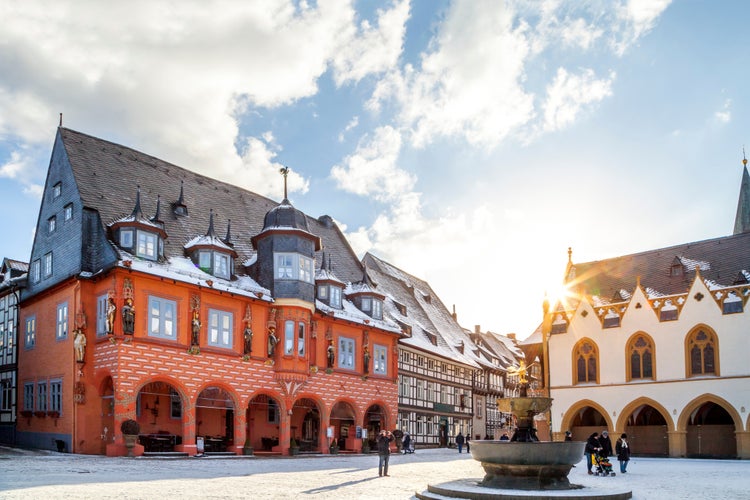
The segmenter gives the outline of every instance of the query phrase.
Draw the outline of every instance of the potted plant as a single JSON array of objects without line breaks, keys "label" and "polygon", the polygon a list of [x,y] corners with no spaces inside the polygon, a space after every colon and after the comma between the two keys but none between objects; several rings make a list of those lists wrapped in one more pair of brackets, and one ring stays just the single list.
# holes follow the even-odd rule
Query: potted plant
[{"label": "potted plant", "polygon": [[251,444],[251,441],[250,436],[246,436],[246,438],[245,442],[243,446],[243,455],[252,455],[254,454],[254,450]]},{"label": "potted plant", "polygon": [[339,447],[336,439],[334,438],[331,443],[329,448],[330,454],[338,454],[339,450]]},{"label": "potted plant", "polygon": [[133,454],[133,449],[137,441],[140,430],[140,426],[136,420],[129,419],[122,422],[120,429],[123,435],[124,442],[128,452],[127,456],[132,458]]},{"label": "potted plant", "polygon": [[294,438],[291,438],[290,441],[289,454],[293,456],[295,456],[299,454],[299,446],[297,442]]}]

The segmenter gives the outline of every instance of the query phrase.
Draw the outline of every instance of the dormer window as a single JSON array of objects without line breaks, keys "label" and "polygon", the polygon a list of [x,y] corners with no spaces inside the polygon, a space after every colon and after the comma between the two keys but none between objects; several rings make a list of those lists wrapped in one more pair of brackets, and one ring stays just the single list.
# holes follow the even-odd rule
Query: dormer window
[{"label": "dormer window", "polygon": [[232,265],[231,257],[227,254],[221,252],[208,250],[200,250],[198,253],[198,267],[202,270],[220,278],[231,279]]},{"label": "dormer window", "polygon": [[338,287],[332,286],[330,288],[331,295],[330,293],[330,305],[333,307],[342,308],[342,300],[341,296],[343,291]]},{"label": "dormer window", "polygon": [[328,295],[329,285],[325,284],[327,285],[322,285],[318,286],[318,298],[322,300],[328,300]]},{"label": "dormer window", "polygon": [[302,281],[309,283],[313,283],[313,259],[296,253],[280,253],[276,252],[274,261],[275,265],[274,274],[277,279],[286,279]]},{"label": "dormer window", "polygon": [[124,248],[133,248],[133,229],[120,229],[120,246]]},{"label": "dormer window", "polygon": [[371,297],[361,297],[361,310],[369,315],[375,319],[382,319],[382,301],[378,299]]},{"label": "dormer window", "polygon": [[163,255],[163,241],[167,236],[163,227],[148,220],[141,211],[140,194],[140,188],[138,188],[135,207],[131,215],[118,220],[111,224],[112,237],[119,247],[141,258],[154,261]]},{"label": "dormer window", "polygon": [[136,250],[136,254],[137,256],[151,260],[156,260],[157,256],[157,249],[158,239],[156,234],[140,230],[137,231],[138,238],[138,242]]}]

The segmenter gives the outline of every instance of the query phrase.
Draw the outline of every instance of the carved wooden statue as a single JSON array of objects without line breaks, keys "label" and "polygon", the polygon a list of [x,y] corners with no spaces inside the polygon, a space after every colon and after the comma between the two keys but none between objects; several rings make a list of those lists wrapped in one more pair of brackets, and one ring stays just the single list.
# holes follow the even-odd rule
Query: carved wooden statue
[{"label": "carved wooden statue", "polygon": [[106,319],[106,329],[108,334],[114,334],[114,325],[117,308],[115,301],[113,297],[109,297],[108,301]]},{"label": "carved wooden statue", "polygon": [[131,335],[134,333],[134,326],[135,320],[133,300],[129,298],[126,300],[122,310],[123,333]]},{"label": "carved wooden statue", "polygon": [[74,348],[76,360],[79,363],[85,363],[85,351],[87,343],[86,337],[83,331],[79,328],[74,331]]},{"label": "carved wooden statue", "polygon": [[332,368],[334,367],[335,355],[335,350],[333,340],[331,340],[328,347],[327,348],[327,358],[328,368]]},{"label": "carved wooden statue", "polygon": [[275,348],[278,342],[278,339],[275,334],[275,327],[271,326],[270,325],[269,329],[268,338],[268,356],[269,358],[273,357],[275,352]]}]

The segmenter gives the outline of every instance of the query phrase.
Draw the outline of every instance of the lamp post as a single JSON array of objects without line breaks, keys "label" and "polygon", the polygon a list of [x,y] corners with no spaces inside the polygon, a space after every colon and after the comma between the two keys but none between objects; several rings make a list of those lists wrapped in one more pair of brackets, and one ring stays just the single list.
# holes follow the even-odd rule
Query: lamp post
[{"label": "lamp post", "polygon": [[[549,340],[551,329],[552,316],[549,311],[550,305],[546,293],[543,303],[543,319],[541,328],[543,356],[544,385],[546,396],[551,398],[550,381],[550,377]],[[552,419],[552,411],[550,407],[548,411],[548,416],[549,438],[551,442],[553,440]]]}]

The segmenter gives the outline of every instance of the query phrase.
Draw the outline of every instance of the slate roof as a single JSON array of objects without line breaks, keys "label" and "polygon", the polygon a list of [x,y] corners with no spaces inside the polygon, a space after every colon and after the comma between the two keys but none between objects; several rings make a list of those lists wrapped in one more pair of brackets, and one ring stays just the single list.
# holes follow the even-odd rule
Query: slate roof
[{"label": "slate roof", "polygon": [[[702,277],[720,286],[734,286],[738,277],[743,280],[750,269],[750,232],[647,251],[599,261],[570,264],[566,282],[574,291],[592,296],[598,296],[605,300],[620,301],[617,294],[624,295],[631,294],[635,289],[639,276],[641,285],[651,295],[671,295],[687,292],[694,279],[698,266]],[[673,265],[682,266],[683,273],[675,276],[671,271]]]},{"label": "slate roof", "polygon": [[[156,213],[157,196],[161,196],[160,218],[168,236],[165,242],[164,251],[167,258],[184,256],[184,245],[198,236],[205,235],[209,222],[210,209],[214,209],[214,220],[217,231],[222,234],[231,218],[232,240],[239,264],[251,262],[256,258],[250,239],[261,232],[266,214],[280,203],[225,182],[207,177],[130,148],[63,127],[59,130],[84,206],[98,211],[105,225],[129,216],[134,210],[138,184],[141,190],[140,204],[146,218]],[[321,238],[325,252],[334,262],[337,276],[345,282],[360,281],[363,272],[361,264],[342,233],[329,216],[322,216],[317,219],[305,215],[310,232]],[[172,205],[179,200],[181,186],[179,181],[183,181],[184,201],[190,215],[178,216],[173,213]],[[316,262],[322,262],[322,252],[317,252]],[[281,192],[282,181],[280,177],[279,184]]]},{"label": "slate roof", "polygon": [[[411,336],[400,339],[399,343],[422,349],[433,353],[476,368],[480,365],[479,356],[473,354],[474,345],[469,336],[457,322],[428,283],[376,257],[368,252],[363,259],[368,274],[374,286],[375,291],[386,296],[384,311],[403,327],[411,327]],[[437,346],[430,339],[430,333],[436,337]],[[406,308],[406,315],[399,310],[399,305]],[[459,349],[464,345],[464,353]]]}]

